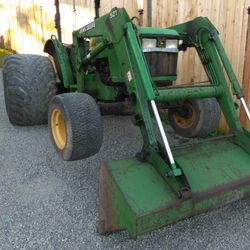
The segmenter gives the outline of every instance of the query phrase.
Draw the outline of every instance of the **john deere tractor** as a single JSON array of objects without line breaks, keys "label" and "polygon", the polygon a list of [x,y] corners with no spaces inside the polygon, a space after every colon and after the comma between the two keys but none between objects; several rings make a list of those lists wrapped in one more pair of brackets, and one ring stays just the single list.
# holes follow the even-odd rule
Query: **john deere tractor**
[{"label": "john deere tractor", "polygon": [[[193,215],[241,198],[250,193],[250,134],[241,126],[227,81],[227,75],[234,93],[240,100],[249,119],[250,115],[240,87],[218,36],[218,31],[207,18],[199,17],[191,21],[167,28],[147,28],[138,26],[128,15],[124,8],[113,8],[108,14],[97,18],[87,25],[73,32],[73,43],[69,45],[63,44],[54,35],[46,43],[44,49],[51,58],[35,55],[13,55],[6,57],[3,71],[5,100],[10,122],[15,125],[37,125],[48,122],[53,143],[60,156],[67,161],[83,159],[98,153],[102,144],[103,134],[102,120],[98,105],[102,103],[112,103],[129,101],[133,107],[132,123],[140,128],[144,146],[139,153],[131,158],[103,163],[100,169],[99,192],[99,222],[98,229],[101,234],[118,230],[127,229],[133,239],[138,235]],[[193,47],[197,52],[208,78],[208,83],[191,86],[174,86],[172,82],[177,79],[177,60],[179,52],[188,50]],[[199,137],[204,139],[170,148],[158,109],[168,110],[169,123],[177,133],[185,137]],[[223,113],[229,127],[229,133],[222,136],[209,136],[218,126],[221,111]],[[162,138],[157,138],[154,124],[155,120]]]}]

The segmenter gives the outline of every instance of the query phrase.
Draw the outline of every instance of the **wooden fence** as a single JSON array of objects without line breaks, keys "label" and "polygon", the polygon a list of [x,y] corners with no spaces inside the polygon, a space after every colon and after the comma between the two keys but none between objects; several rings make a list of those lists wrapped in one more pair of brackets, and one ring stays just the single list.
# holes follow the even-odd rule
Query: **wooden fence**
[{"label": "wooden fence", "polygon": [[[246,40],[248,14],[246,10],[250,4],[250,0],[212,0],[208,1],[202,0],[152,0],[152,26],[157,27],[166,27],[178,23],[187,21],[199,16],[207,16],[214,24],[220,32],[220,37],[240,83],[242,82]],[[0,34],[2,43],[21,53],[42,53],[44,41],[49,38],[51,34],[56,34],[54,22],[55,9],[53,0],[0,0],[0,13],[1,19]],[[78,28],[93,20],[94,14],[94,0],[76,0],[76,11],[73,12],[72,0],[60,0],[60,4],[62,35],[63,41],[67,43],[71,42],[71,33],[74,28]],[[178,79],[177,83],[192,83],[205,80],[207,79],[194,49],[180,54],[178,61]],[[137,15],[137,0],[101,0],[101,15],[107,12],[114,6],[126,8],[130,16]],[[146,0],[144,0],[145,11],[144,18],[144,24],[147,25],[147,15]],[[222,128],[225,129],[225,123],[222,123]],[[250,93],[246,93],[250,97]]]}]

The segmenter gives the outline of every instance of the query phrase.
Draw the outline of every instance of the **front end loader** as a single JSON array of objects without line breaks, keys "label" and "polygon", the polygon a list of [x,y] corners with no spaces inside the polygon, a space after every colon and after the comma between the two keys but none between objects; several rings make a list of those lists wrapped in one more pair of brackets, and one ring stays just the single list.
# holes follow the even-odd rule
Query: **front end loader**
[{"label": "front end loader", "polygon": [[[99,183],[99,221],[98,230],[100,234],[126,229],[131,237],[135,238],[139,235],[177,221],[245,197],[250,193],[250,134],[241,126],[226,77],[229,79],[233,92],[241,102],[249,120],[250,116],[240,87],[219,38],[217,30],[207,18],[199,17],[191,21],[167,28],[146,28],[135,25],[123,8],[114,8],[107,14],[97,18],[91,23],[73,32],[73,45],[62,44],[54,35],[46,43],[44,49],[51,57],[58,77],[57,82],[51,62],[46,58],[26,55],[15,55],[6,58],[3,72],[7,112],[12,123],[18,125],[31,125],[46,122],[47,113],[52,140],[56,149],[64,160],[76,160],[86,158],[98,152],[102,143],[103,131],[100,112],[97,103],[110,103],[130,101],[133,107],[132,123],[139,127],[143,141],[143,147],[137,155],[127,159],[106,162],[101,165]],[[191,86],[173,86],[176,79],[178,53],[194,47],[197,52],[208,78],[208,83]],[[169,122],[176,132],[185,137],[198,137],[203,139],[171,147],[169,143],[158,109],[168,110]],[[222,111],[230,131],[225,135],[211,136],[211,132],[218,128],[220,113]],[[160,139],[156,134],[154,123],[159,127]]]}]

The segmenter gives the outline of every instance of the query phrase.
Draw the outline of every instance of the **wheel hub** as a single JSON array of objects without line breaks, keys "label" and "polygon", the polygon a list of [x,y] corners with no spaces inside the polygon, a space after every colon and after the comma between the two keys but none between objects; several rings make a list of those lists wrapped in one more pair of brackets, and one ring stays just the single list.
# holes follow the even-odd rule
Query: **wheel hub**
[{"label": "wheel hub", "polygon": [[66,129],[64,120],[61,111],[58,109],[56,108],[52,111],[51,116],[51,128],[54,141],[56,145],[59,149],[63,149],[65,147],[66,143]]},{"label": "wheel hub", "polygon": [[192,126],[196,120],[197,116],[197,111],[195,110],[195,106],[188,102],[186,102],[181,109],[177,110],[173,117],[176,124],[178,124],[179,127],[184,128],[188,128]]}]

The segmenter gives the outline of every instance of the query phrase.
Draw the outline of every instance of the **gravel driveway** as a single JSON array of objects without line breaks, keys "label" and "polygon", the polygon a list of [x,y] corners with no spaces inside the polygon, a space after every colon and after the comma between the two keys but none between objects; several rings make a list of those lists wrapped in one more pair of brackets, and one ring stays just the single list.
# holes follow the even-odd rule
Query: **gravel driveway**
[{"label": "gravel driveway", "polygon": [[119,249],[250,249],[250,200],[240,201],[214,211],[179,222],[175,224],[139,237],[136,241],[129,239],[127,232],[121,232],[102,237],[95,232],[98,219],[98,205],[97,188],[99,168],[101,161],[125,158],[133,155],[140,149],[141,141],[138,129],[132,126],[129,117],[108,116],[104,118],[105,138],[100,153],[90,159],[73,162],[63,162],[57,155],[50,141],[50,137],[46,126],[26,127],[15,127],[10,124],[5,111],[2,81],[2,72],[0,71],[0,205],[0,249]]}]

